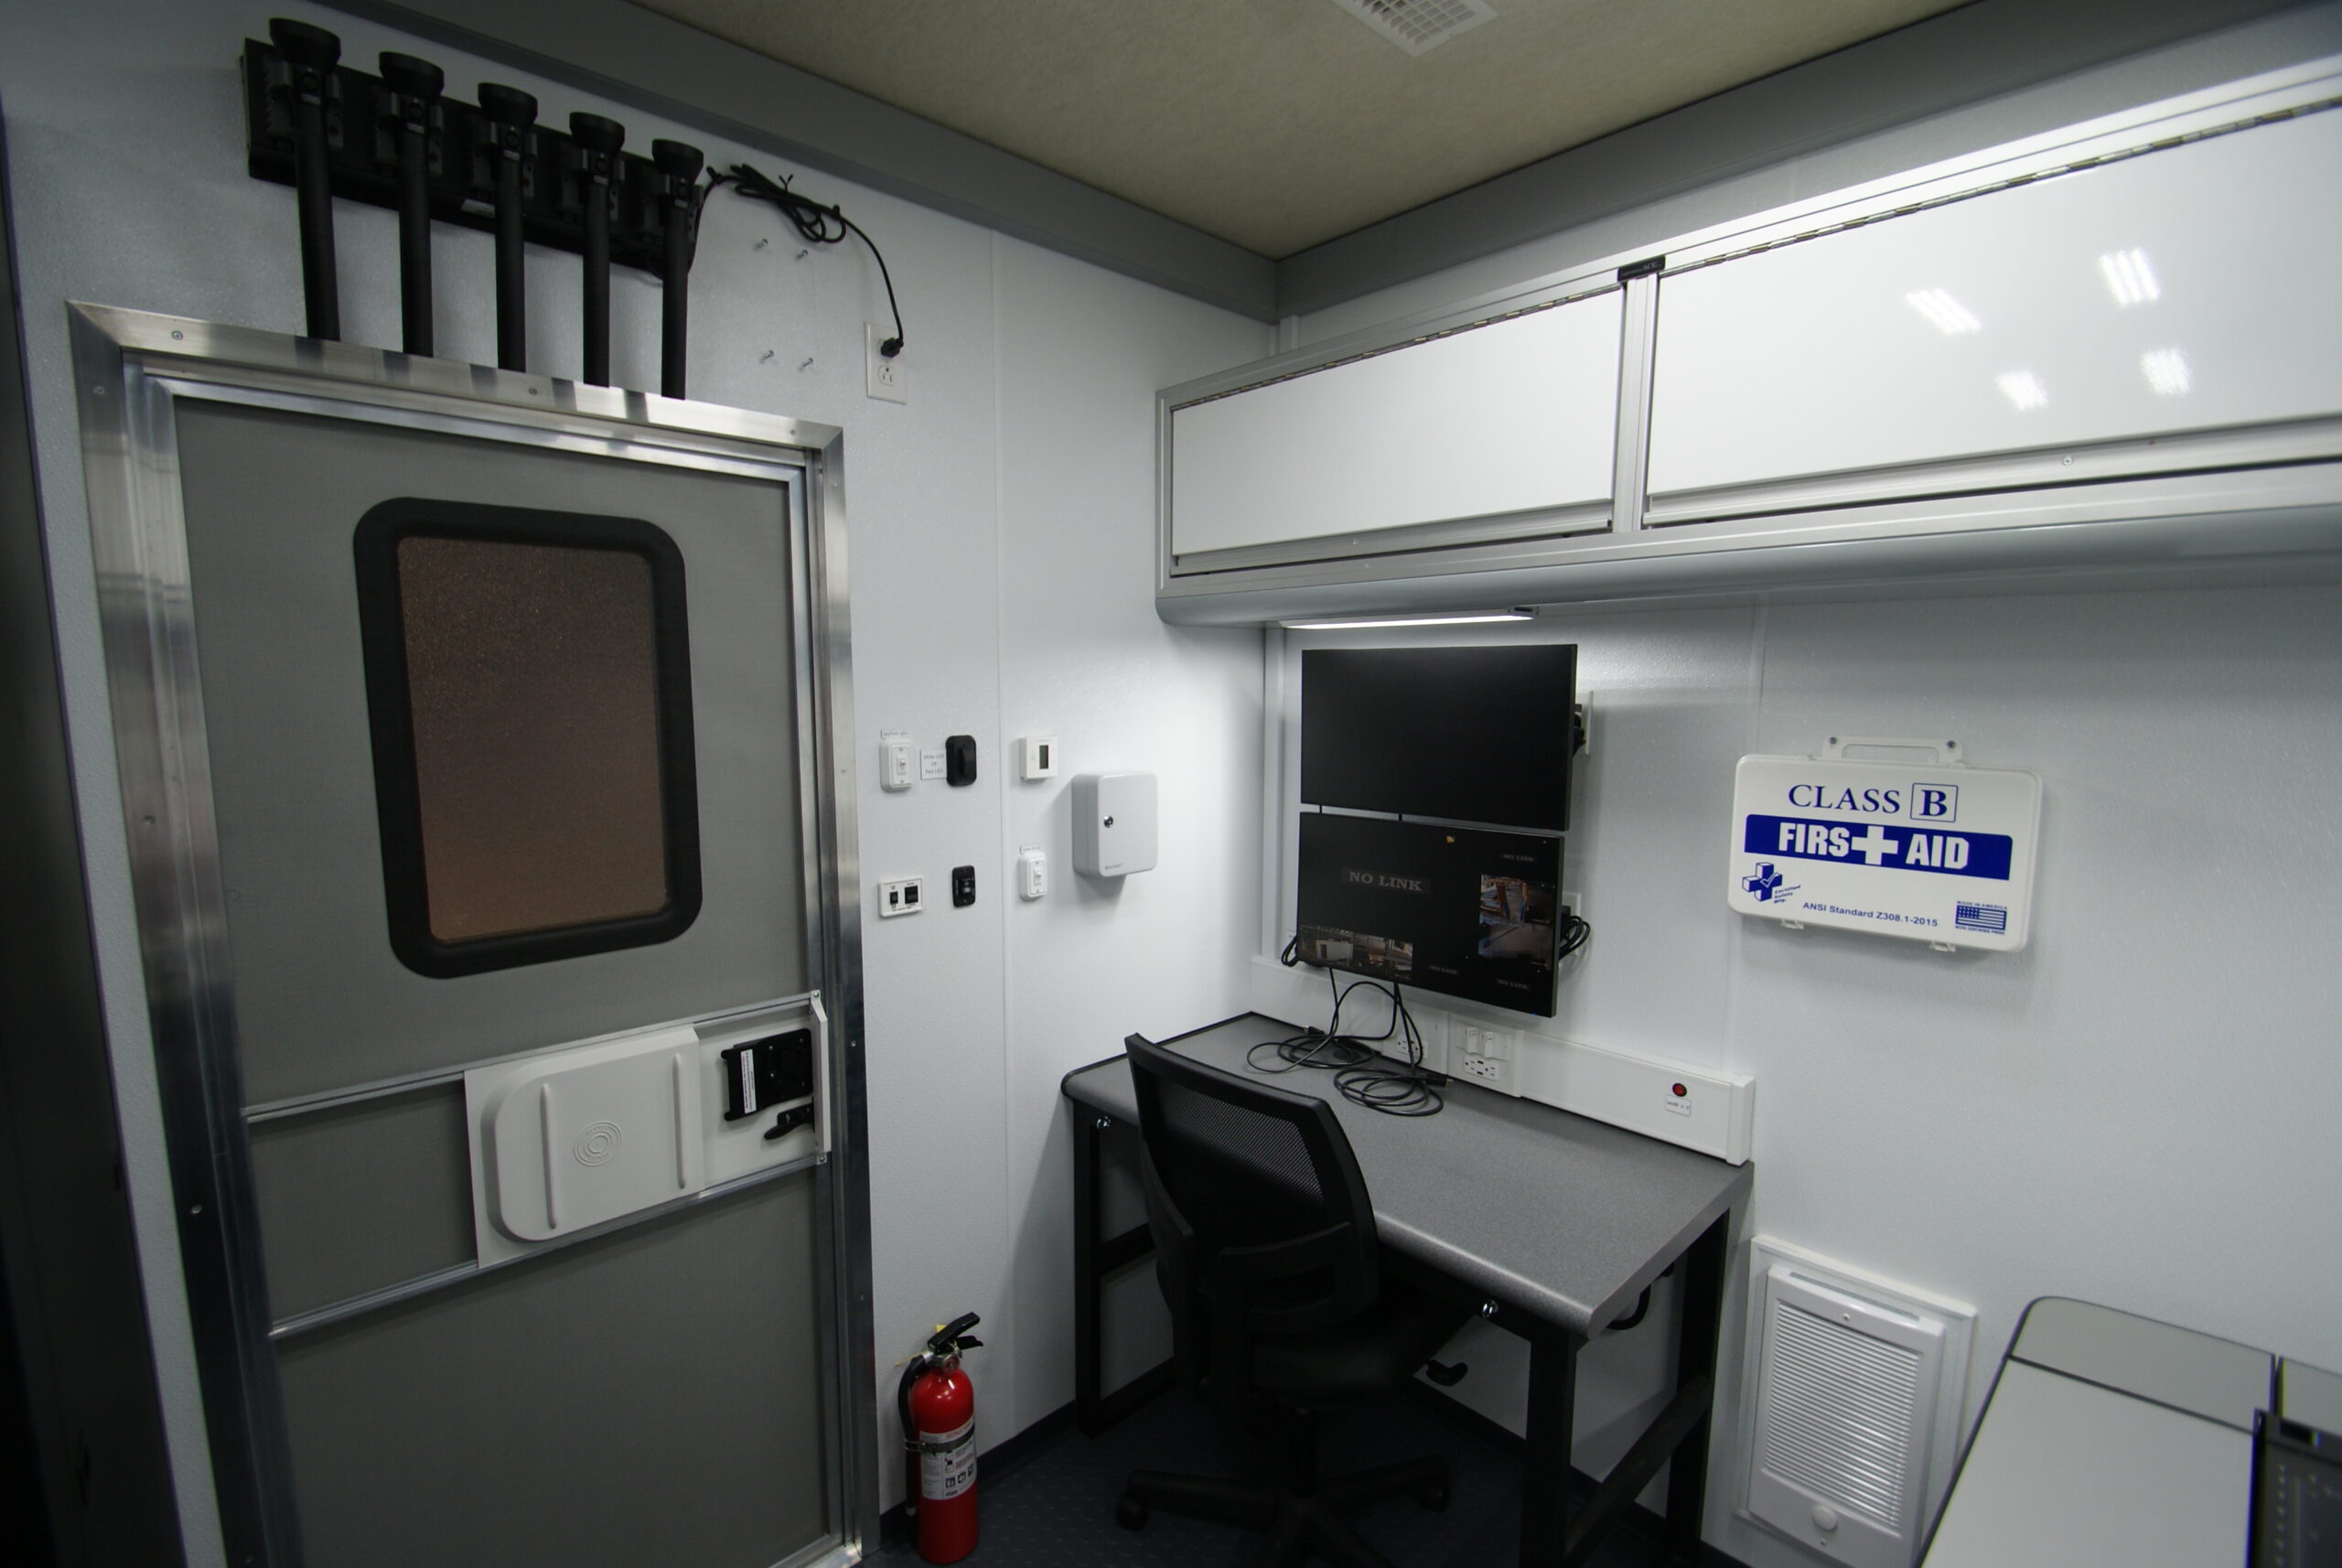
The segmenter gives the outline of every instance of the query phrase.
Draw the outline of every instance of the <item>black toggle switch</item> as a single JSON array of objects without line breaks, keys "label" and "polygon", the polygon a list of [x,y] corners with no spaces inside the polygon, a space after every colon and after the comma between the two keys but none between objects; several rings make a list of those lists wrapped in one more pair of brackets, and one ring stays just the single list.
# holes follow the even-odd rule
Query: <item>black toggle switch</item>
[{"label": "black toggle switch", "polygon": [[951,893],[953,908],[963,908],[974,904],[976,896],[975,868],[972,865],[954,867],[951,874]]}]

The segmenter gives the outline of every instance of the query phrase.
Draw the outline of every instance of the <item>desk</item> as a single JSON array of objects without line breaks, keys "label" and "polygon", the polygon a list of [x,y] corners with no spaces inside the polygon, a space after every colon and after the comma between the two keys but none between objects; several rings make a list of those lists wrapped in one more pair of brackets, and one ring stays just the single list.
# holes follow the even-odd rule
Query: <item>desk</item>
[{"label": "desk", "polygon": [[[1537,1103],[1452,1081],[1441,1114],[1418,1120],[1383,1115],[1341,1099],[1327,1072],[1302,1069],[1263,1077],[1279,1087],[1327,1100],[1350,1140],[1371,1196],[1379,1235],[1397,1264],[1474,1302],[1489,1321],[1528,1340],[1531,1352],[1520,1562],[1525,1568],[1579,1563],[1590,1556],[1613,1520],[1671,1458],[1666,1512],[1668,1555],[1695,1558],[1703,1517],[1709,1432],[1731,1213],[1748,1195],[1754,1166],[1736,1165]],[[1628,1315],[1652,1282],[1681,1260],[1676,1394],[1573,1520],[1566,1516],[1576,1355],[1586,1340]],[[1144,1225],[1114,1237],[1100,1237],[1099,1142],[1108,1133],[1136,1132],[1138,1109],[1126,1059],[1119,1056],[1067,1075],[1061,1089],[1076,1108],[1077,1416],[1085,1432],[1098,1432],[1166,1381],[1163,1368],[1112,1396],[1101,1390],[1100,1296],[1103,1275],[1152,1251]],[[1162,1043],[1207,1064],[1243,1073],[1251,1047],[1299,1033],[1293,1025],[1249,1014]]]},{"label": "desk", "polygon": [[2046,1297],[2030,1305],[2006,1356],[1927,1549],[1924,1568],[2068,1568],[2080,1563],[2121,1563],[2125,1568],[2211,1568],[2241,1563],[2245,1551],[2251,1489],[2253,1412],[2271,1404],[2274,1362],[2269,1353],[2096,1305]]}]

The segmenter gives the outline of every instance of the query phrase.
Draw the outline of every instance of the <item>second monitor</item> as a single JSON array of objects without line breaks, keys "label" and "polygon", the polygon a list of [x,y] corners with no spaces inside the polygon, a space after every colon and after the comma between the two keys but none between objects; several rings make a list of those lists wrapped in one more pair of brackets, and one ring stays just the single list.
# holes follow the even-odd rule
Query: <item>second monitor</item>
[{"label": "second monitor", "polygon": [[1558,950],[1561,842],[1556,838],[1318,812],[1301,814],[1295,953],[1301,961],[1543,1016],[1552,1016]]}]

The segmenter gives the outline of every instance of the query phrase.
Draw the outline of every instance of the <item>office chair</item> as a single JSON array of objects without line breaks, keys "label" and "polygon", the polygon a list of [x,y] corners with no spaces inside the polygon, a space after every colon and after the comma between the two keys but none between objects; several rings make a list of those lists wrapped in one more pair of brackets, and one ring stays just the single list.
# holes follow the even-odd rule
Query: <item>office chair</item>
[{"label": "office chair", "polygon": [[1343,1568],[1391,1568],[1341,1517],[1372,1501],[1405,1492],[1436,1511],[1448,1505],[1448,1461],[1434,1455],[1321,1481],[1316,1474],[1317,1413],[1399,1390],[1461,1326],[1468,1312],[1384,1273],[1366,1184],[1331,1105],[1196,1062],[1135,1036],[1126,1041],[1140,1111],[1144,1189],[1161,1284],[1172,1313],[1176,1362],[1184,1383],[1231,1418],[1267,1407],[1281,1449],[1276,1480],[1255,1482],[1135,1470],[1115,1511],[1124,1529],[1142,1529],[1154,1506],[1268,1531],[1258,1568],[1296,1563],[1314,1552]]}]

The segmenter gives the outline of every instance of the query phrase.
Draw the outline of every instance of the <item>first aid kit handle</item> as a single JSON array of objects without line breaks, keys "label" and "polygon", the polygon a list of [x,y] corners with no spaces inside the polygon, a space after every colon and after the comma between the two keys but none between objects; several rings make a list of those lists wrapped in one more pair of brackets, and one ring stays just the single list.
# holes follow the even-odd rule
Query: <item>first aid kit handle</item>
[{"label": "first aid kit handle", "polygon": [[1822,754],[1827,760],[1909,762],[1948,767],[1963,766],[1960,742],[1947,739],[1855,736],[1832,736]]}]

